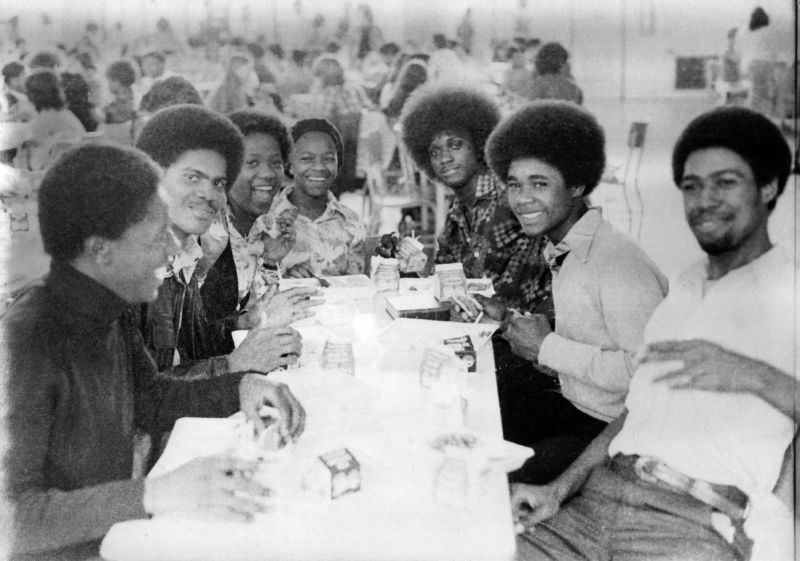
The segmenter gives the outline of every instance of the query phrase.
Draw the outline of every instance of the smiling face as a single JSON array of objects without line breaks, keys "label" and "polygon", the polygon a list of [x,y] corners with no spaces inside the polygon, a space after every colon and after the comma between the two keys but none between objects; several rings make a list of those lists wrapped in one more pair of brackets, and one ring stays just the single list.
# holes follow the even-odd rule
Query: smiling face
[{"label": "smiling face", "polygon": [[241,173],[227,195],[234,204],[252,216],[258,216],[267,212],[275,196],[280,190],[285,179],[284,168],[284,163],[278,141],[273,136],[262,133],[248,134],[244,139],[245,155]]},{"label": "smiling face", "polygon": [[131,304],[150,302],[156,299],[160,285],[163,281],[163,270],[167,266],[169,257],[177,251],[177,245],[171,230],[167,208],[160,195],[154,195],[149,203],[147,213],[142,220],[128,228],[119,239],[105,241],[107,249],[105,254],[103,282],[109,289]]},{"label": "smiling face", "polygon": [[204,234],[225,202],[226,170],[226,162],[222,155],[212,150],[201,149],[186,151],[171,165],[165,171],[162,181],[168,206],[170,219],[177,233],[189,235]]},{"label": "smiling face", "polygon": [[449,131],[444,131],[435,136],[429,147],[430,162],[437,179],[449,187],[457,189],[466,185],[479,169],[479,161],[473,144],[468,134]]},{"label": "smiling face", "polygon": [[692,152],[686,160],[680,186],[683,197],[685,216],[693,234],[704,251],[712,256],[745,250],[765,235],[769,213],[767,205],[777,195],[777,186],[775,181],[761,187],[757,185],[751,168],[747,162],[736,153],[725,148],[708,148]]},{"label": "smiling face", "polygon": [[295,181],[295,188],[305,195],[313,198],[326,197],[338,174],[338,163],[336,147],[330,136],[321,132],[314,131],[302,135],[296,142],[291,160]]},{"label": "smiling face", "polygon": [[575,222],[572,212],[575,199],[582,195],[584,187],[568,187],[562,175],[558,169],[537,158],[528,157],[514,159],[510,166],[506,183],[509,206],[516,215],[526,234],[530,236],[546,235],[554,243],[558,243],[566,234]]}]

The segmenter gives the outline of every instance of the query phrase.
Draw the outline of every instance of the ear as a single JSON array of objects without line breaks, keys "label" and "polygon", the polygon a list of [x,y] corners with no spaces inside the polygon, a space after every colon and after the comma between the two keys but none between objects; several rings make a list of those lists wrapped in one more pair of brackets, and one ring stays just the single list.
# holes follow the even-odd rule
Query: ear
[{"label": "ear", "polygon": [[585,185],[580,185],[576,186],[572,186],[568,187],[571,197],[574,199],[582,198],[585,190]]},{"label": "ear", "polygon": [[767,184],[760,187],[760,191],[761,201],[766,205],[777,198],[778,192],[777,179],[773,179],[772,181]]},{"label": "ear", "polygon": [[111,256],[109,240],[98,236],[91,236],[84,241],[84,254],[97,264],[100,265],[107,265]]}]

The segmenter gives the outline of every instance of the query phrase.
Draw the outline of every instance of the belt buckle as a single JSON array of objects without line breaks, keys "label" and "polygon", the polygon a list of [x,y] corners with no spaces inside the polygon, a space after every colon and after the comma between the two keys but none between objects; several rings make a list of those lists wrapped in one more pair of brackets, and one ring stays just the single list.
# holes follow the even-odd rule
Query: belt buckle
[{"label": "belt buckle", "polygon": [[637,477],[646,482],[655,484],[659,482],[658,478],[655,477],[652,472],[653,468],[657,462],[655,458],[644,456],[639,456],[635,461],[633,467]]}]

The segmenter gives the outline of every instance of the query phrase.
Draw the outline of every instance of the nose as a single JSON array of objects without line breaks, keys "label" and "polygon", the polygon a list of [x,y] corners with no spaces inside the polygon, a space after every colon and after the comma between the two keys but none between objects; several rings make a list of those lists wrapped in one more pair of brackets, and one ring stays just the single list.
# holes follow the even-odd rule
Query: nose
[{"label": "nose", "polygon": [[257,177],[262,178],[271,178],[276,176],[275,172],[270,164],[263,161],[259,166],[257,173]]},{"label": "nose", "polygon": [[702,187],[698,196],[698,205],[702,208],[712,208],[717,206],[720,201],[719,194],[719,190],[713,182],[705,182]]}]

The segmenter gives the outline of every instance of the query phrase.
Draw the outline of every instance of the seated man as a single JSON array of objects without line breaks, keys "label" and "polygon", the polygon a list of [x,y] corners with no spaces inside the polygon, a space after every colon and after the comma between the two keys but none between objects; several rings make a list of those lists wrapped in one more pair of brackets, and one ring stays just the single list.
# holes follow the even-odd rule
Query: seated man
[{"label": "seated man", "polygon": [[295,224],[297,234],[294,248],[281,260],[281,268],[289,277],[334,276],[364,273],[363,243],[365,236],[365,229],[354,212],[339,202],[331,190],[342,167],[343,145],[338,130],[326,119],[311,118],[298,121],[291,129],[294,146],[290,161],[294,182],[275,198],[270,211],[264,220],[273,221],[290,209],[295,209],[298,214]]},{"label": "seated man", "polygon": [[405,107],[401,119],[403,140],[417,166],[430,177],[453,189],[455,198],[448,212],[443,234],[439,238],[435,260],[436,264],[462,262],[467,278],[491,277],[496,291],[508,304],[533,310],[549,298],[549,274],[541,258],[542,238],[530,238],[524,235],[519,223],[507,204],[504,189],[484,161],[484,146],[487,138],[500,119],[499,110],[492,101],[478,91],[450,85],[424,85],[412,95]]},{"label": "seated man", "polygon": [[237,520],[250,519],[259,509],[252,495],[267,492],[247,476],[256,466],[229,458],[201,458],[158,478],[131,480],[134,428],[158,432],[170,429],[177,418],[184,416],[227,416],[240,408],[259,424],[258,409],[267,401],[281,409],[285,433],[297,437],[303,428],[304,412],[287,388],[254,374],[231,374],[197,382],[158,373],[135,323],[134,306],[154,300],[163,278],[158,274],[175,248],[170,232],[166,206],[158,193],[160,171],[150,159],[135,149],[103,144],[87,144],[71,150],[52,166],[41,183],[39,201],[41,234],[45,250],[52,257],[50,274],[21,294],[0,321],[0,365],[3,432],[8,438],[3,461],[4,482],[0,523],[0,555],[14,559],[96,559],[99,541],[114,523],[164,512],[194,511]]},{"label": "seated man", "polygon": [[535,102],[513,113],[498,126],[487,141],[487,160],[497,176],[505,183],[508,202],[527,236],[547,238],[544,254],[551,268],[555,324],[553,331],[546,315],[499,314],[493,305],[485,309],[498,320],[505,320],[504,335],[514,353],[534,362],[559,378],[561,392],[519,391],[516,407],[523,412],[520,419],[523,443],[534,447],[535,455],[515,477],[527,482],[546,483],[561,473],[611,420],[620,414],[633,370],[633,356],[641,344],[644,325],[667,291],[667,283],[655,265],[638,246],[603,219],[599,209],[587,208],[586,199],[600,180],[605,161],[603,129],[590,113],[566,101]]},{"label": "seated man", "polygon": [[[171,263],[157,299],[147,307],[143,328],[145,340],[161,370],[172,368],[189,376],[214,376],[230,372],[251,371],[266,373],[296,361],[300,351],[299,335],[287,327],[276,333],[270,330],[252,329],[239,348],[226,355],[230,341],[230,325],[210,323],[206,315],[199,287],[208,271],[228,243],[224,228],[220,236],[206,235],[225,204],[226,187],[237,179],[243,160],[242,136],[228,118],[197,105],[178,105],[161,110],[154,115],[140,133],[136,146],[152,157],[164,170],[162,184],[168,206],[172,230],[181,247]],[[259,326],[255,317],[251,327]],[[202,248],[198,236],[204,236]]]},{"label": "seated man", "polygon": [[[791,536],[762,538],[757,529],[773,532],[780,519],[791,526],[791,514],[776,518],[768,508],[785,453],[794,436],[798,398],[795,361],[794,307],[795,267],[793,252],[773,245],[768,234],[769,216],[785,186],[791,165],[791,152],[779,129],[765,117],[746,109],[726,106],[695,118],[681,134],[672,154],[673,179],[681,191],[687,223],[707,256],[680,275],[646,326],[644,338],[648,348],[632,379],[623,412],[560,477],[545,487],[516,486],[511,497],[517,516],[528,526],[517,542],[520,559],[681,559],[748,560],[752,538],[757,548],[791,547]],[[778,555],[761,555],[760,559],[779,559]]]}]

